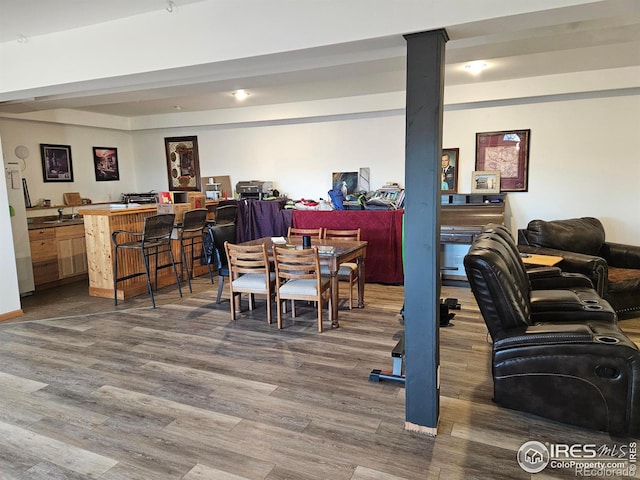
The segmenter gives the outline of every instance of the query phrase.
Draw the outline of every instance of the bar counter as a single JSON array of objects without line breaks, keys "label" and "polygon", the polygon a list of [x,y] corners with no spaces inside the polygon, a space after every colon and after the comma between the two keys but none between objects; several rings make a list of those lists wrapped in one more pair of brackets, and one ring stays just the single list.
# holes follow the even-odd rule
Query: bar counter
[{"label": "bar counter", "polygon": [[[144,219],[157,213],[157,204],[141,205],[107,204],[109,205],[90,206],[80,209],[79,214],[84,217],[85,238],[87,253],[89,284],[89,296],[109,298],[114,298],[113,279],[113,246],[111,240],[112,233],[117,230],[124,230],[136,232],[142,232],[144,225]],[[119,254],[119,277],[132,273],[144,271],[144,266],[140,252],[136,250],[123,250]],[[146,277],[144,275],[119,282],[117,294],[120,301],[131,297],[147,293]],[[171,268],[159,270],[157,278],[158,283],[157,287],[161,287],[175,284],[175,278]],[[194,277],[208,271],[207,267],[194,260]],[[180,251],[179,242],[173,241],[173,248],[176,263],[180,261]],[[170,262],[167,254],[165,259],[161,254],[157,264]],[[155,262],[151,261],[150,269],[152,284],[154,280],[153,266]],[[178,271],[181,266],[177,265]]]}]

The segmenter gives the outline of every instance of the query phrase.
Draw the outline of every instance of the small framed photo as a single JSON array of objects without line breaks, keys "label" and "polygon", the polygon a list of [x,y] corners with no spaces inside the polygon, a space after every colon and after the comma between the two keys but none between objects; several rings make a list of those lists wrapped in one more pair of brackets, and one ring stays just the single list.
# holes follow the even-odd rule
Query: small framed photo
[{"label": "small framed photo", "polygon": [[500,191],[507,192],[528,191],[528,177],[530,130],[525,130],[516,130],[480,133],[476,133],[476,162],[475,169],[480,171],[485,170],[498,170],[501,175]]},{"label": "small framed photo", "polygon": [[471,192],[474,193],[488,194],[493,193],[500,193],[500,171],[474,171],[472,174],[472,181]]},{"label": "small framed photo", "polygon": [[117,148],[113,147],[93,147],[93,154],[95,175],[96,181],[114,181],[119,180],[119,170],[117,152]]},{"label": "small framed photo", "polygon": [[72,158],[71,153],[71,147],[66,145],[40,144],[44,182],[73,182]]},{"label": "small framed photo", "polygon": [[458,189],[458,174],[459,152],[459,148],[451,148],[449,149],[443,149],[442,152],[441,187],[441,193],[456,193]]},{"label": "small framed photo", "polygon": [[165,137],[165,146],[167,161],[167,167],[169,186],[169,191],[200,191],[200,179],[199,158],[197,136],[186,136],[184,137]]}]

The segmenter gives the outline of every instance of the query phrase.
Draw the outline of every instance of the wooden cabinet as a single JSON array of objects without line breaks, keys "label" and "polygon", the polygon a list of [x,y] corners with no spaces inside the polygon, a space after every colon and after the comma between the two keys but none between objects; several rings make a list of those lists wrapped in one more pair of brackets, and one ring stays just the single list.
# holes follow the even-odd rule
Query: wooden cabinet
[{"label": "wooden cabinet", "polygon": [[44,228],[29,231],[30,244],[34,278],[34,282],[36,287],[58,280],[58,266],[56,241],[54,228]]},{"label": "wooden cabinet", "polygon": [[82,276],[86,276],[88,271],[84,233],[84,225],[70,225],[30,230],[29,233],[35,288],[40,289],[56,286],[71,280],[75,280]]},{"label": "wooden cabinet", "polygon": [[71,226],[64,226],[55,228],[56,246],[59,278],[61,279],[76,276],[81,274],[85,274],[88,272],[86,251],[84,225],[75,225]]}]

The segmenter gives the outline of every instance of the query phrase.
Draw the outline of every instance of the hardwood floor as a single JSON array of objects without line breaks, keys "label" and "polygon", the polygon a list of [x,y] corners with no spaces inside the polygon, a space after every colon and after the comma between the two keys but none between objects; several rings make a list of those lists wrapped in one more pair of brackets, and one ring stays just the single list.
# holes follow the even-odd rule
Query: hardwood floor
[{"label": "hardwood floor", "polygon": [[[203,276],[194,282],[194,293],[179,298],[174,287],[166,287],[157,296],[158,309],[151,309],[148,296],[127,300],[114,309],[112,300],[88,297],[84,284],[63,287],[24,298],[25,316],[0,326],[0,480],[79,479],[125,480],[279,479],[476,479],[575,478],[571,471],[546,470],[533,476],[524,472],[516,462],[516,451],[525,441],[610,443],[623,440],[498,407],[491,401],[492,387],[486,331],[468,287],[443,287],[443,296],[458,298],[461,306],[450,328],[441,328],[441,409],[437,438],[404,431],[404,387],[392,382],[368,382],[371,369],[391,370],[390,352],[403,330],[399,311],[403,302],[403,287],[366,284],[366,309],[340,309],[340,328],[332,330],[325,316],[326,332],[317,334],[314,309],[300,304],[296,320],[286,315],[283,331],[267,323],[263,299],[252,313],[243,312],[235,323],[230,320],[227,290],[222,304],[215,305],[216,286]],[[640,316],[623,320],[620,325],[636,342],[640,341]]]}]

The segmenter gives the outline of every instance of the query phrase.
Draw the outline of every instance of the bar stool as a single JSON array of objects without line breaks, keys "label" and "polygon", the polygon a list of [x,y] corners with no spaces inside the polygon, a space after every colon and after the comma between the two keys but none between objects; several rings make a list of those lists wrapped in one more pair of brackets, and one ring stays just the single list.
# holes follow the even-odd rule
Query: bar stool
[{"label": "bar stool", "polygon": [[[172,267],[181,298],[182,292],[171,244],[171,236],[174,226],[175,214],[160,214],[144,218],[143,232],[135,232],[123,230],[115,230],[112,234],[112,242],[114,246],[114,302],[117,307],[117,283],[129,279],[143,275],[146,275],[148,291],[152,301],[153,308],[156,307],[149,271],[149,257],[154,256],[154,270],[155,278],[154,283],[157,289],[157,273],[159,269]],[[118,278],[118,253],[120,249],[140,250],[145,271],[132,273]],[[158,265],[158,254],[169,253],[170,263]],[[129,240],[118,243],[117,238],[120,234],[128,236]]]},{"label": "bar stool", "polygon": [[[180,244],[180,254],[181,258],[180,265],[180,278],[183,279],[184,270],[186,269],[189,291],[192,292],[191,278],[193,271],[194,259],[201,257],[201,251],[196,255],[196,248],[199,243],[202,250],[207,219],[208,210],[205,208],[190,210],[184,213],[182,224],[176,227],[177,235],[177,239]],[[186,248],[190,246],[190,261],[187,262]],[[209,275],[212,276],[211,268],[211,264],[208,262]]]}]

